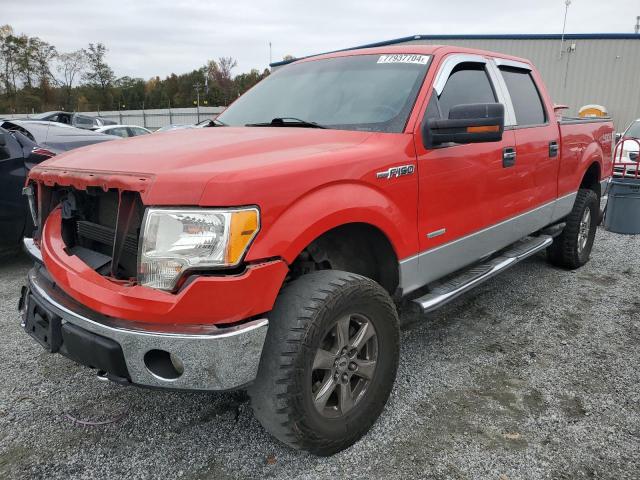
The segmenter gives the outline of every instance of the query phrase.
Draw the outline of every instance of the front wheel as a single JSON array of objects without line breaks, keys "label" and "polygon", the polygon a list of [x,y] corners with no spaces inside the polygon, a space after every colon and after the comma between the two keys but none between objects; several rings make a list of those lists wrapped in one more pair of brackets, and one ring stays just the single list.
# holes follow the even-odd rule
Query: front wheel
[{"label": "front wheel", "polygon": [[584,265],[589,259],[593,245],[600,215],[600,209],[599,198],[594,191],[586,189],[579,189],[572,211],[566,219],[566,225],[561,235],[556,238],[548,250],[549,261],[554,265],[569,269],[575,269]]},{"label": "front wheel", "polygon": [[399,357],[399,324],[395,306],[387,292],[374,281],[356,274],[331,270],[324,270],[305,275],[287,285],[282,291],[270,316],[270,323],[256,380],[249,390],[254,413],[265,429],[285,444],[320,455],[330,455],[350,446],[367,432],[381,413],[394,383]]}]

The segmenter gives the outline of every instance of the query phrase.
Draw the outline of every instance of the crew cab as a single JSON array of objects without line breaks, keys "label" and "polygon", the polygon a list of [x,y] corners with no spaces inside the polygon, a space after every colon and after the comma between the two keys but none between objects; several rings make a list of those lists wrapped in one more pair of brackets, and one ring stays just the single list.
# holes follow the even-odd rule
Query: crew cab
[{"label": "crew cab", "polygon": [[24,244],[37,261],[24,288],[20,307],[25,331],[51,352],[58,352],[116,382],[151,387],[197,390],[248,389],[255,415],[269,432],[288,445],[326,456],[344,449],[364,435],[382,412],[393,385],[400,356],[397,302],[403,299],[425,313],[439,307],[523,259],[545,249],[552,264],[572,270],[587,263],[595,238],[599,199],[612,172],[613,123],[606,119],[560,119],[535,67],[527,60],[490,52],[456,47],[408,45],[347,51],[301,59],[273,73],[233,103],[207,128],[151,135],[91,146],[57,156],[31,170],[26,188],[32,199],[36,234]]}]

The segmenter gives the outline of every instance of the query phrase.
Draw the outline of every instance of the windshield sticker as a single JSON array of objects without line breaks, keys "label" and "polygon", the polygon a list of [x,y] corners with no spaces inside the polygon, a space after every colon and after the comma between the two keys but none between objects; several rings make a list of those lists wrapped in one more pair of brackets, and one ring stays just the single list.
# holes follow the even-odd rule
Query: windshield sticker
[{"label": "windshield sticker", "polygon": [[405,63],[426,65],[428,63],[429,57],[428,55],[408,54],[394,54],[390,55],[381,55],[376,63],[382,64],[391,63]]}]

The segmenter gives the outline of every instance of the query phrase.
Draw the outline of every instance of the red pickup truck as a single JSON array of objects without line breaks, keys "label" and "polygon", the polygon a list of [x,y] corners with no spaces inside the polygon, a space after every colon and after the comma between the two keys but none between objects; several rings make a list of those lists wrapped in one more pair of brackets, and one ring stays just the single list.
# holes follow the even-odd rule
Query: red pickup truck
[{"label": "red pickup truck", "polygon": [[382,411],[394,383],[399,355],[399,325],[395,302],[404,297],[427,313],[528,256],[545,249],[552,264],[571,269],[587,263],[595,237],[600,197],[611,174],[612,123],[607,120],[560,120],[535,68],[529,61],[495,53],[454,47],[409,45],[341,52],[299,60],[271,75],[233,103],[209,128],[171,132],[92,146],[60,155],[32,169],[25,188],[31,202],[37,233],[24,244],[37,260],[21,296],[22,323],[27,333],[49,350],[96,369],[103,378],[127,384],[178,389],[219,390],[247,388],[255,415],[269,432],[288,445],[325,456],[346,448],[367,432]]}]

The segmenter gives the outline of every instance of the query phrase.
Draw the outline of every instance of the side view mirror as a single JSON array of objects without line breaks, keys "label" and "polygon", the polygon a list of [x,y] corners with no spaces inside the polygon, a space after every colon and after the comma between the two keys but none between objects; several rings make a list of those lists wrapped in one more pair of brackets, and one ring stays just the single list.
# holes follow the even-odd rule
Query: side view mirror
[{"label": "side view mirror", "polygon": [[0,147],[2,147],[6,146],[6,141],[5,132],[0,132]]},{"label": "side view mirror", "polygon": [[615,143],[618,143],[622,137],[622,133],[617,132],[615,135]]},{"label": "side view mirror", "polygon": [[489,103],[485,104],[465,104],[452,107],[449,112],[449,118],[445,120],[441,119],[428,119],[423,126],[423,137],[426,148],[448,143],[456,143],[460,144],[501,141],[504,129],[504,105],[499,103]]}]

